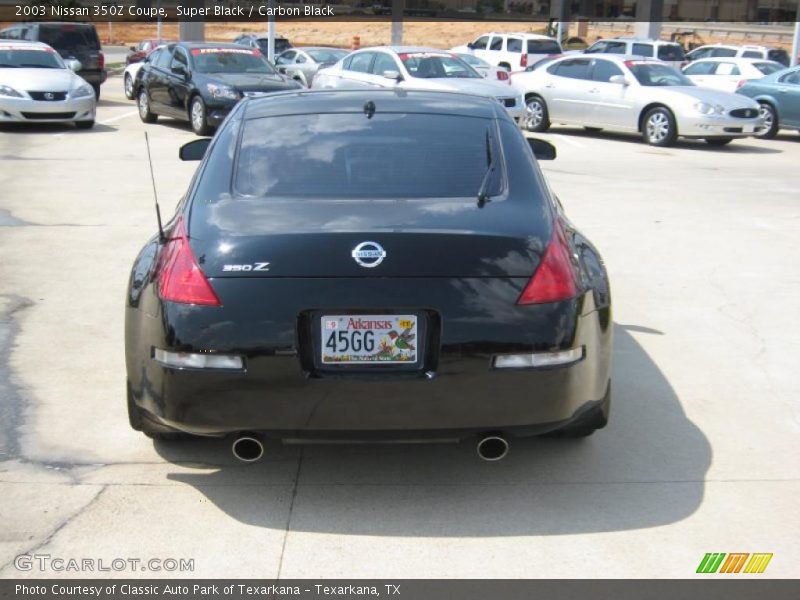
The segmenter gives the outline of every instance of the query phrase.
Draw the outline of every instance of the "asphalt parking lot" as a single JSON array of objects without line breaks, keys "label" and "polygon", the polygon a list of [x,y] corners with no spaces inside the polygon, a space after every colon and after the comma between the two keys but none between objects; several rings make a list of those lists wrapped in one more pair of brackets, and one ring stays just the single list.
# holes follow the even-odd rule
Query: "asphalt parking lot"
[{"label": "asphalt parking lot", "polygon": [[[691,577],[706,552],[766,552],[775,555],[762,577],[800,576],[800,524],[796,516],[800,485],[800,406],[795,370],[800,346],[800,278],[796,258],[800,252],[799,134],[785,131],[775,140],[739,140],[721,149],[686,140],[667,150],[648,147],[636,137],[554,127],[545,137],[556,145],[560,157],[543,168],[571,217],[602,251],[609,269],[615,305],[614,399],[610,426],[585,441],[534,439],[513,442],[508,458],[496,464],[479,461],[473,444],[434,446],[267,446],[266,459],[252,466],[235,461],[225,440],[155,443],[128,428],[124,393],[123,304],[130,265],[141,245],[156,229],[143,131],[149,131],[162,210],[167,215],[185,189],[197,164],[177,161],[177,147],[195,138],[187,125],[168,120],[145,126],[115,76],[104,86],[94,130],[55,126],[0,129],[0,489],[0,577],[95,576],[99,573],[18,571],[13,559],[22,553],[81,559],[195,559],[192,577]],[[106,571],[103,576],[176,576],[180,572]]]}]

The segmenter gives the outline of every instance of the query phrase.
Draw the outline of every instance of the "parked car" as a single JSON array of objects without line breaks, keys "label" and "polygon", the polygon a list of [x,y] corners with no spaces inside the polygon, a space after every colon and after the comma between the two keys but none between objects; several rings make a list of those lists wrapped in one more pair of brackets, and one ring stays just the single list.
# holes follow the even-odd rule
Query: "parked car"
[{"label": "parked car", "polygon": [[133,263],[125,305],[125,346],[130,426],[155,438],[174,438],[177,434],[232,435],[234,455],[245,461],[259,460],[265,437],[311,440],[356,439],[478,439],[478,453],[487,460],[501,459],[508,451],[507,437],[553,433],[562,437],[584,437],[605,426],[609,415],[613,324],[608,277],[599,251],[573,225],[545,183],[535,156],[554,157],[552,145],[526,138],[498,103],[485,97],[447,92],[367,88],[280,94],[242,100],[212,140],[196,140],[181,147],[181,158],[203,160],[188,192],[162,234],[153,234]]},{"label": "parked car", "polygon": [[388,87],[404,89],[421,89],[465,92],[492,97],[502,104],[513,118],[522,118],[524,109],[521,97],[518,92],[505,83],[485,79],[474,69],[450,52],[422,47],[389,46],[368,48],[353,52],[333,66],[319,71],[311,86],[316,89],[342,89],[358,87]]},{"label": "parked car", "polygon": [[693,61],[705,58],[748,58],[773,61],[777,62],[787,67],[789,66],[789,55],[783,48],[771,48],[764,46],[746,45],[712,44],[700,46],[688,52],[686,56],[688,61]]},{"label": "parked car", "polygon": [[552,123],[579,125],[591,130],[608,129],[641,133],[645,142],[658,146],[670,146],[678,136],[704,139],[711,145],[723,145],[738,137],[754,135],[763,125],[757,103],[737,95],[698,87],[679,71],[657,60],[623,56],[595,54],[563,57],[540,69],[514,76],[514,85],[524,93],[527,109],[524,125],[531,131],[546,131]]},{"label": "parked car", "polygon": [[227,114],[242,97],[285,90],[300,89],[301,85],[279,73],[266,60],[258,49],[245,48],[238,44],[181,42],[158,48],[146,58],[134,81],[134,91],[141,120],[147,123],[154,123],[160,115],[189,121],[194,132],[199,135],[206,135],[224,120]]},{"label": "parked car", "polygon": [[761,133],[762,137],[771,138],[775,136],[780,128],[800,130],[800,67],[795,67],[776,72],[759,79],[746,81],[744,85],[737,90],[738,94],[751,98],[758,102],[765,125]]},{"label": "parked car", "polygon": [[[234,43],[246,46],[251,48],[255,48],[260,50],[264,56],[268,56],[268,38],[254,34],[247,34],[243,33],[234,39]],[[275,36],[274,43],[274,52],[276,56],[288,49],[293,47],[287,38],[280,36]]]},{"label": "parked car", "polygon": [[176,43],[174,42],[167,42],[167,43],[154,47],[150,50],[142,61],[133,62],[127,65],[123,73],[123,88],[126,98],[132,100],[136,98],[134,83],[138,72],[143,65],[145,60],[156,48],[165,46],[170,43]]},{"label": "parked car", "polygon": [[661,40],[656,40],[647,38],[621,37],[622,38],[604,39],[597,41],[584,51],[585,55],[599,53],[625,55],[648,58],[656,58],[676,68],[680,68],[686,64],[687,60],[683,48],[679,43]]},{"label": "parked car", "polygon": [[749,79],[757,79],[784,69],[780,63],[758,59],[732,58],[708,58],[697,60],[684,67],[683,72],[693,83],[699,86],[733,93]]},{"label": "parked car", "polygon": [[499,67],[495,67],[471,53],[464,53],[456,52],[455,55],[473,68],[485,78],[492,80],[496,80],[510,84],[510,77],[508,71]]},{"label": "parked car", "polygon": [[279,71],[297,81],[306,87],[310,87],[312,81],[318,70],[332,65],[346,56],[350,51],[337,48],[325,47],[303,47],[299,48],[292,48],[284,51],[275,57],[275,65]]},{"label": "parked car", "polygon": [[80,63],[74,59],[68,59],[67,64],[53,48],[43,43],[22,41],[0,40],[0,123],[15,122],[65,122],[74,123],[78,129],[87,129],[93,127],[95,120],[96,101],[93,88],[75,72],[80,70]]},{"label": "parked car", "polygon": [[160,45],[171,43],[175,43],[177,40],[146,39],[141,41],[137,46],[130,46],[130,52],[126,58],[126,64],[128,65],[142,61],[153,49]]},{"label": "parked car", "polygon": [[105,68],[105,58],[101,48],[101,44],[94,25],[90,23],[56,22],[18,23],[0,31],[0,39],[39,41],[48,45],[56,50],[64,60],[74,59],[80,62],[81,67],[77,74],[91,85],[95,93],[96,99],[100,99],[100,86],[107,80],[107,72]]},{"label": "parked car", "polygon": [[452,52],[462,52],[471,53],[492,65],[500,67],[510,71],[523,69],[534,62],[549,55],[562,54],[562,47],[556,39],[539,34],[521,33],[488,33],[480,36],[474,41],[464,46],[452,48]]}]

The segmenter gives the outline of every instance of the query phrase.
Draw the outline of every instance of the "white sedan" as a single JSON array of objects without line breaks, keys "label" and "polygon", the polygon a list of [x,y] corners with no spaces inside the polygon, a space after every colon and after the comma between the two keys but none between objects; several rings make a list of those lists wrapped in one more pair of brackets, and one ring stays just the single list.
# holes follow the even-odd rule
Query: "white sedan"
[{"label": "white sedan", "polygon": [[0,40],[0,123],[9,122],[72,122],[80,129],[91,128],[95,121],[96,100],[93,88],[83,79],[74,72],[81,68],[80,62],[73,59],[67,61],[68,66],[54,49],[44,43],[6,40]]},{"label": "white sedan", "polygon": [[780,63],[766,59],[716,57],[697,60],[684,67],[683,72],[692,82],[699,86],[733,93],[749,79],[758,79],[786,68]]},{"label": "white sedan", "polygon": [[512,118],[519,119],[524,115],[524,104],[521,94],[507,83],[486,79],[474,69],[450,52],[428,48],[395,46],[369,48],[353,52],[331,67],[319,70],[312,83],[313,89],[341,89],[371,87],[397,87],[405,89],[452,91],[492,97],[503,105]]}]

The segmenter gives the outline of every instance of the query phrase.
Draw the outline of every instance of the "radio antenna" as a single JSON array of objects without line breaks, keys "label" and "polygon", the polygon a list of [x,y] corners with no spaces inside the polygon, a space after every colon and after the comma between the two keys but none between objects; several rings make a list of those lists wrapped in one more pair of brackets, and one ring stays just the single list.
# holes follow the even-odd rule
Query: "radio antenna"
[{"label": "radio antenna", "polygon": [[163,228],[155,181],[150,149],[148,133],[146,130],[144,134],[146,144],[147,154],[153,190],[159,234],[159,241],[163,243],[166,239]]}]

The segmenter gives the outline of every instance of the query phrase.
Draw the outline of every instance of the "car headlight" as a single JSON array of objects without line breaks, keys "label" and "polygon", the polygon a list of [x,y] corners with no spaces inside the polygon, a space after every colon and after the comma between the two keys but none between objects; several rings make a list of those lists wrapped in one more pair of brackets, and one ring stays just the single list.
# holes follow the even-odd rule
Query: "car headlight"
[{"label": "car headlight", "polygon": [[21,98],[24,96],[14,89],[8,86],[4,85],[0,85],[0,96],[12,97]]},{"label": "car headlight", "polygon": [[73,90],[72,94],[71,94],[73,98],[79,98],[86,97],[94,95],[94,91],[92,87],[87,84],[83,84]]},{"label": "car headlight", "polygon": [[699,102],[694,105],[695,110],[702,114],[707,115],[719,115],[724,114],[725,110],[723,106],[719,105],[715,105],[705,102]]},{"label": "car headlight", "polygon": [[213,98],[217,99],[238,100],[240,96],[238,91],[231,86],[209,83],[207,85],[207,89]]}]

